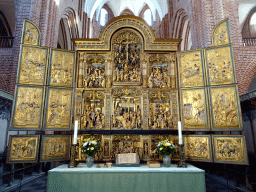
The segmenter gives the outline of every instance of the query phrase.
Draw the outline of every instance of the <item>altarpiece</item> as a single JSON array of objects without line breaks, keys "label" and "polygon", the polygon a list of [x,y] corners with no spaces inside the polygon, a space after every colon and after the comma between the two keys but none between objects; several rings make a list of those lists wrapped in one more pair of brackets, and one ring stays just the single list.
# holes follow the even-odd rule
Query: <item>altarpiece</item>
[{"label": "altarpiece", "polygon": [[[140,18],[133,16],[119,16],[110,21],[102,30],[99,39],[72,39],[77,51],[71,51],[44,47],[40,47],[40,31],[37,26],[30,21],[25,20],[24,25],[19,63],[18,67],[16,88],[10,130],[63,131],[72,131],[74,120],[79,120],[79,129],[78,144],[82,144],[83,139],[92,135],[101,142],[101,147],[95,158],[95,161],[112,160],[120,153],[138,153],[140,160],[158,160],[162,158],[156,152],[156,144],[162,139],[167,138],[177,144],[177,123],[181,119],[183,131],[238,131],[242,130],[242,124],[232,48],[227,19],[217,25],[213,32],[213,43],[215,47],[179,52],[178,51],[181,40],[175,39],[155,39],[153,30]],[[210,135],[203,136],[187,135],[184,138],[188,158],[201,161],[214,161]],[[69,155],[62,150],[69,150],[68,143],[70,138],[64,135],[54,139],[55,137],[45,136],[41,137],[41,156],[40,161],[68,159]],[[56,149],[59,153],[55,157],[53,152],[43,149],[51,146],[63,146]],[[80,161],[85,160],[79,148],[77,148],[78,153],[76,159]],[[231,135],[228,142],[234,139]],[[245,147],[244,142],[239,148]],[[175,153],[173,159],[178,158]]]}]

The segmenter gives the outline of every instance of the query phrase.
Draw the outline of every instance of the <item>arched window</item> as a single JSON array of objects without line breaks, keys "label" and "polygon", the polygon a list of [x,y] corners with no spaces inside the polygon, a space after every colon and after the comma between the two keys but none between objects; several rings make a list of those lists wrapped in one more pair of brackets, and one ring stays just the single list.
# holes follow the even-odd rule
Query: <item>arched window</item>
[{"label": "arched window", "polygon": [[144,19],[148,24],[149,25],[151,26],[152,24],[152,15],[150,9],[147,9],[144,13]]},{"label": "arched window", "polygon": [[250,23],[252,25],[256,25],[256,12],[252,15]]},{"label": "arched window", "polygon": [[107,15],[108,17],[108,11],[107,13],[106,9],[102,8],[101,10],[100,17],[100,24],[101,26],[105,26],[105,24],[106,24],[108,20]]}]

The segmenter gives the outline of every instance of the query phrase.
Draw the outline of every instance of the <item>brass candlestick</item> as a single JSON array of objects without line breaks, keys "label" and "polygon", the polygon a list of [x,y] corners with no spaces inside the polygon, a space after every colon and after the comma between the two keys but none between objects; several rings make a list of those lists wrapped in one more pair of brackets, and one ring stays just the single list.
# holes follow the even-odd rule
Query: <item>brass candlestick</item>
[{"label": "brass candlestick", "polygon": [[184,144],[178,144],[179,146],[180,151],[179,152],[179,161],[177,165],[177,167],[187,167],[187,163],[185,161],[185,155],[184,148]]},{"label": "brass candlestick", "polygon": [[70,168],[77,167],[78,163],[78,162],[75,161],[76,153],[76,146],[78,146],[78,144],[72,144],[71,147],[71,153],[70,162],[68,167]]}]

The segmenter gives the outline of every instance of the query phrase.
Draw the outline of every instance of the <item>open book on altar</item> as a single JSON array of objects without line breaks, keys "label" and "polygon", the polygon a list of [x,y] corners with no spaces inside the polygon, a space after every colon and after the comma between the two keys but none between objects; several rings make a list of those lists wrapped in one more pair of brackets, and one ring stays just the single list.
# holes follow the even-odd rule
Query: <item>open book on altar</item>
[{"label": "open book on altar", "polygon": [[116,158],[116,165],[119,166],[138,166],[140,165],[140,161],[139,156],[137,153],[129,153],[125,154],[118,154]]}]

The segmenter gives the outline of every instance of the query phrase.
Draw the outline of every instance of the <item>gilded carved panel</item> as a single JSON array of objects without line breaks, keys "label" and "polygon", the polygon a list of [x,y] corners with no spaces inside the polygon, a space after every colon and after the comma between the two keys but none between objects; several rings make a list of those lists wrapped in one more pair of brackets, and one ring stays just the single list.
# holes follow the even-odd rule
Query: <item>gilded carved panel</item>
[{"label": "gilded carved panel", "polygon": [[55,161],[60,161],[69,160],[70,149],[70,136],[68,135],[60,135],[62,136],[56,135],[44,135],[42,136],[41,149],[40,162]]},{"label": "gilded carved panel", "polygon": [[179,52],[177,56],[178,57],[179,67],[180,87],[193,87],[204,86],[205,84],[204,69],[204,65],[203,50],[194,50],[196,51],[191,51]]},{"label": "gilded carved panel", "polygon": [[232,135],[234,136],[228,135],[222,135],[220,136],[214,135],[212,136],[213,142],[214,162],[218,163],[222,163],[241,164],[248,164],[247,150],[246,145],[245,136],[241,135]]},{"label": "gilded carved panel", "polygon": [[24,86],[18,85],[16,88],[15,98],[13,110],[12,115],[11,126],[10,130],[40,130],[41,128],[43,110],[43,106],[44,102],[43,103],[44,95],[44,88],[42,87],[38,87]]},{"label": "gilded carved panel", "polygon": [[83,84],[85,88],[105,88],[106,86],[106,66],[105,59],[104,55],[96,54],[87,54],[85,62],[84,73],[84,80]]},{"label": "gilded carved panel", "polygon": [[215,130],[240,130],[242,129],[241,120],[241,115],[238,95],[236,86],[227,86],[223,87],[211,87],[209,88],[210,100],[211,111],[212,123],[212,129]]},{"label": "gilded carved panel", "polygon": [[76,58],[76,52],[57,49],[51,49],[50,52],[49,74],[48,80],[48,84],[52,86],[54,86],[73,87],[73,83],[74,73]]},{"label": "gilded carved panel", "polygon": [[70,130],[72,122],[71,123],[72,111],[73,113],[72,98],[73,90],[71,89],[57,88],[48,88],[47,92],[46,105],[46,110],[44,120],[44,130]]},{"label": "gilded carved panel", "polygon": [[23,29],[22,33],[21,44],[34,45],[40,45],[41,37],[41,33],[37,25],[31,21],[25,19],[23,25]]},{"label": "gilded carved panel", "polygon": [[46,73],[48,58],[48,48],[42,47],[35,47],[23,45],[21,45],[20,57],[18,70],[18,74],[17,83],[25,84],[40,85],[45,85],[46,77]]},{"label": "gilded carved panel", "polygon": [[184,135],[183,137],[184,141],[185,157],[186,159],[194,161],[204,161],[211,162],[213,161],[212,156],[211,139],[210,135],[205,135],[201,136],[197,135]]},{"label": "gilded carved panel", "polygon": [[214,46],[218,46],[228,44],[232,43],[231,42],[230,34],[229,29],[229,20],[227,19],[224,20],[218,23],[215,27],[212,32],[212,45]]},{"label": "gilded carved panel", "polygon": [[170,76],[169,67],[169,61],[167,56],[163,54],[153,54],[149,56],[149,64],[148,87],[151,88],[168,88],[172,87],[172,80]]},{"label": "gilded carved panel", "polygon": [[7,163],[37,163],[38,159],[39,145],[40,139],[40,135],[24,135],[20,136],[14,135],[16,136],[12,135],[9,138],[8,150],[7,159]]},{"label": "gilded carved panel", "polygon": [[208,81],[209,85],[214,85],[229,84],[236,83],[233,56],[231,44],[226,46],[209,48],[205,49],[205,57],[207,69]]},{"label": "gilded carved panel", "polygon": [[112,129],[141,129],[142,127],[142,120],[141,122],[142,116],[141,112],[142,104],[141,97],[142,93],[141,93],[140,89],[132,88],[117,88],[113,90],[113,98],[112,125]]},{"label": "gilded carved panel", "polygon": [[153,91],[149,92],[149,108],[148,125],[149,129],[153,129],[151,130],[158,129],[172,129],[173,127],[173,120],[171,108],[170,97],[170,93],[165,91],[166,92],[164,92],[159,89],[158,91]]},{"label": "gilded carved panel", "polygon": [[97,91],[85,91],[83,94],[83,102],[81,122],[81,129],[91,129],[98,130],[105,129],[105,118],[104,103],[104,99],[105,97],[103,92]]},{"label": "gilded carved panel", "polygon": [[204,88],[198,88],[196,89],[182,89],[181,92],[181,105],[182,115],[183,125],[184,129],[197,130],[209,130],[208,119],[208,111],[206,91]]},{"label": "gilded carved panel", "polygon": [[143,41],[141,35],[137,32],[133,30],[129,29],[123,29],[115,34],[113,37],[112,43],[113,55],[113,85],[118,85],[122,82],[128,82],[137,84],[141,84],[141,66],[140,62],[141,56],[143,49]]}]

